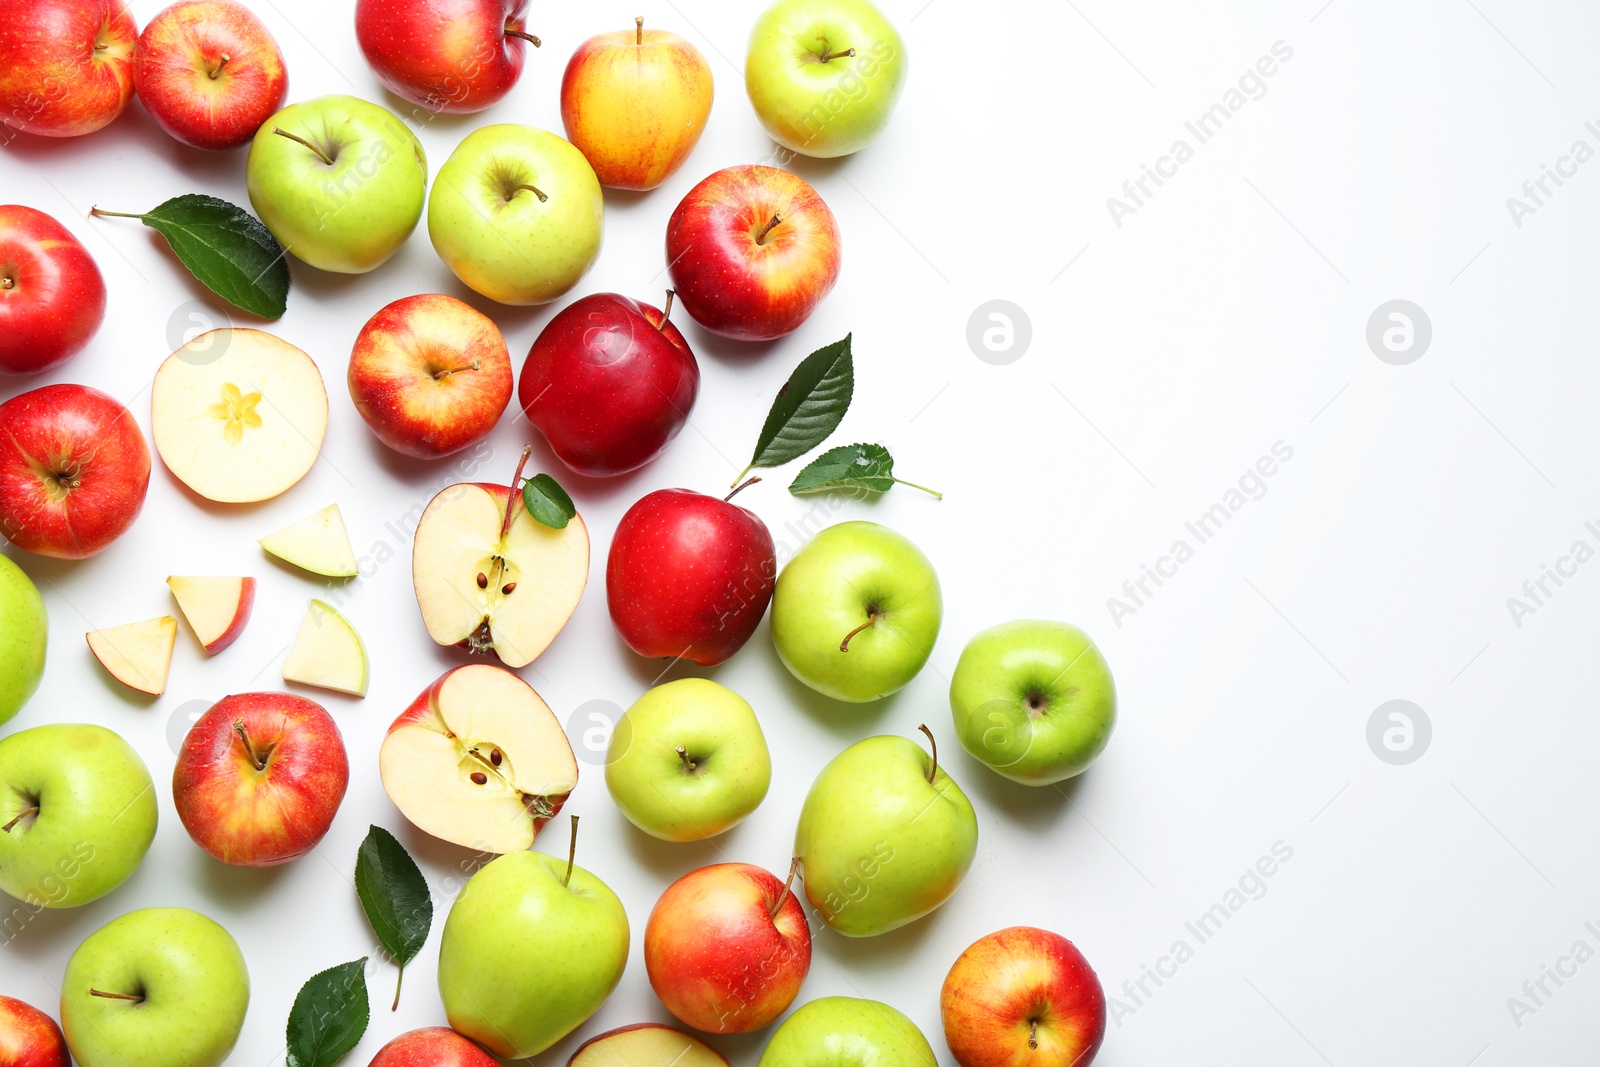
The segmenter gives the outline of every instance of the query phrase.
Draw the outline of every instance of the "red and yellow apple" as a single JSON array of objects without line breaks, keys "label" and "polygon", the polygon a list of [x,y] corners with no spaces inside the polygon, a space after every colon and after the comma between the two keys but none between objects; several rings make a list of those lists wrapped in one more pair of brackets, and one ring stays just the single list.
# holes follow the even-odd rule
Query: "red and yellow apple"
[{"label": "red and yellow apple", "polygon": [[83,349],[98,330],[104,318],[107,297],[103,277],[90,254],[71,232],[46,213],[22,205],[0,205],[0,374],[29,374],[56,366]]},{"label": "red and yellow apple", "polygon": [[0,1063],[8,1067],[70,1067],[70,1057],[62,1032],[53,1019],[44,1012],[22,1001],[6,996],[0,996]]},{"label": "red and yellow apple", "polygon": [[436,1026],[413,1030],[399,1035],[384,1045],[370,1062],[369,1067],[499,1067],[498,1062],[476,1044],[448,1027]]},{"label": "red and yellow apple", "polygon": [[381,83],[393,93],[432,112],[465,113],[481,111],[503,98],[517,82],[525,63],[525,43],[539,46],[539,39],[526,31],[527,0],[356,0],[355,25],[358,46]]},{"label": "red and yellow apple", "polygon": [[966,949],[952,966],[941,989],[940,1008],[947,1044],[960,1067],[1089,1067],[1104,1038],[1107,1008],[1101,984],[1085,958],[1071,942],[1058,934],[1032,927],[1011,927],[983,937]]},{"label": "red and yellow apple", "polygon": [[68,137],[91,133],[111,123],[125,108],[134,94],[133,62],[139,31],[123,0],[8,0],[0,25],[0,122],[19,130],[41,136]]},{"label": "red and yellow apple", "polygon": [[251,10],[235,0],[180,0],[156,14],[140,35],[134,58],[133,76],[137,95],[160,127],[180,142],[200,149],[229,150],[248,143],[262,124],[282,107],[287,93],[287,73],[282,55],[270,31]]}]

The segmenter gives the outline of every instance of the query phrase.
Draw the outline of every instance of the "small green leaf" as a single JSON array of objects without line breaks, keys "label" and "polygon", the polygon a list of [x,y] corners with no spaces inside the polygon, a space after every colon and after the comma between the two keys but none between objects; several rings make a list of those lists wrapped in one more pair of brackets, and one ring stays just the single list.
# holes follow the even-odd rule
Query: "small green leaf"
[{"label": "small green leaf", "polygon": [[263,224],[250,213],[226,201],[202,194],[187,194],[169,200],[143,215],[95,210],[96,215],[137,218],[163,235],[174,253],[200,282],[230,303],[250,313],[274,321],[285,313],[290,277],[284,249]]},{"label": "small green leaf", "polygon": [[738,484],[751,468],[776,466],[800,457],[824,441],[838,426],[849,407],[853,392],[853,365],[850,334],[843,339],[815,351],[798,365],[774,400],[762,429],[751,462],[733,483]]},{"label": "small green leaf", "polygon": [[400,842],[384,828],[373,825],[359,849],[355,877],[357,893],[365,913],[381,945],[395,960],[401,971],[394,998],[397,1007],[405,965],[412,960],[426,943],[433,916],[433,904],[430,891],[419,868]]},{"label": "small green leaf", "polygon": [[369,1007],[364,972],[366,962],[364,958],[325,970],[308,980],[297,995],[287,1023],[287,1067],[330,1067],[349,1052],[360,1042],[369,1022]]},{"label": "small green leaf", "polygon": [[576,514],[576,508],[569,494],[549,474],[541,473],[529,479],[523,484],[522,493],[526,510],[538,522],[552,529],[563,529]]},{"label": "small green leaf", "polygon": [[824,453],[805,467],[788,487],[795,495],[857,488],[876,493],[886,492],[896,483],[908,485],[942,499],[942,494],[914,483],[904,481],[893,476],[894,460],[886,448],[878,444],[860,443],[833,448]]}]

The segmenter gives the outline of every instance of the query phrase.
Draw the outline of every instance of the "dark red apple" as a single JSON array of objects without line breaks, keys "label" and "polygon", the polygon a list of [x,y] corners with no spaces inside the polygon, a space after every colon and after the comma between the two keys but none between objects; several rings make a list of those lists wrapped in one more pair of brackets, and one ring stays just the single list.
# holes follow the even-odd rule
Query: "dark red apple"
[{"label": "dark red apple", "polygon": [[728,501],[680,488],[653,492],[635,503],[621,519],[611,545],[605,576],[610,616],[620,637],[634,652],[647,657],[685,658],[704,667],[721,663],[738,651],[752,634],[770,602],[777,572],[773,539],[764,522],[753,513]]},{"label": "dark red apple", "polygon": [[525,31],[527,0],[357,0],[355,7],[356,36],[364,56],[383,85],[397,95],[432,112],[465,113],[480,111],[499,101],[514,86],[524,66],[525,42],[538,46],[538,39]]},{"label": "dark red apple", "polygon": [[79,352],[98,331],[104,317],[107,293],[99,269],[83,245],[52,216],[22,205],[0,205],[0,374],[32,373],[53,367]]},{"label": "dark red apple", "polygon": [[591,477],[608,477],[635,470],[657,457],[684,426],[698,393],[699,371],[696,359],[678,328],[669,321],[671,293],[666,311],[612,292],[582,297],[553,317],[536,339],[522,368],[518,400],[530,422],[541,431],[558,457],[573,471]]}]

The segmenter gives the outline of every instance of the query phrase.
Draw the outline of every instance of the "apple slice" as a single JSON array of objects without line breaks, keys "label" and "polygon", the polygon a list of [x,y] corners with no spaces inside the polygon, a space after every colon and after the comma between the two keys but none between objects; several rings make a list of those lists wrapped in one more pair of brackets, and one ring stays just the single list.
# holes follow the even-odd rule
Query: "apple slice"
[{"label": "apple slice", "polygon": [[579,1047],[569,1061],[568,1067],[728,1067],[728,1060],[695,1037],[675,1028],[653,1023],[645,1023],[618,1028],[592,1038]]},{"label": "apple slice", "polygon": [[498,666],[474,664],[455,668],[434,681],[391,725],[380,750],[380,776],[388,795],[406,818],[429,834],[478,851],[502,854],[529,849],[542,826],[559,811],[578,780],[578,764],[561,725],[544,700],[520,677]]},{"label": "apple slice", "polygon": [[[534,520],[522,503],[521,495],[504,485],[461,483],[445,488],[432,499],[419,520],[413,543],[413,582],[422,618],[431,637],[440,644],[464,647],[478,653],[493,651],[507,667],[522,668],[544,651],[570,618],[586,586],[590,560],[589,539],[583,517],[575,514],[563,529],[552,529]],[[520,483],[526,450],[511,484]]]},{"label": "apple slice", "polygon": [[330,577],[350,577],[358,574],[358,565],[338,504],[333,505],[257,541],[264,550],[295,566],[314,574]]},{"label": "apple slice", "polygon": [[256,580],[252,577],[192,576],[169,576],[167,582],[183,616],[207,653],[215,655],[233,643],[241,633],[250,616],[255,596]]},{"label": "apple slice", "polygon": [[166,358],[156,373],[152,389],[152,436],[161,458],[173,475],[203,498],[224,503],[254,502],[277,496],[298,482],[311,468],[319,453],[328,422],[327,396],[319,369],[305,352],[270,334],[254,329],[232,328],[204,332]]},{"label": "apple slice", "polygon": [[171,616],[162,616],[154,619],[116,626],[86,634],[87,643],[92,653],[113,678],[132,689],[154,696],[161,696],[166,688],[177,630],[177,620]]},{"label": "apple slice", "polygon": [[369,667],[365,647],[357,631],[339,612],[322,600],[312,599],[282,669],[284,681],[319,687],[360,697],[365,697],[369,679]]}]

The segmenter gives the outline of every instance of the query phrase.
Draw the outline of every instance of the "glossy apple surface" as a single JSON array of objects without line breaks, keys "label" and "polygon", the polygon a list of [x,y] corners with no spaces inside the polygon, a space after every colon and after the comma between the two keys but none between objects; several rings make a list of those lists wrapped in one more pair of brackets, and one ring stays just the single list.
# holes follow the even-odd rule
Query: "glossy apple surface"
[{"label": "glossy apple surface", "polygon": [[503,98],[517,82],[525,64],[527,46],[538,42],[526,29],[527,0],[356,0],[355,31],[361,51],[381,83],[393,93],[429,112],[464,113],[481,111]]},{"label": "glossy apple surface", "polygon": [[448,1027],[435,1026],[410,1031],[400,1035],[385,1044],[369,1063],[368,1067],[499,1067],[498,1062],[478,1046]]},{"label": "glossy apple surface", "polygon": [[138,96],[159,126],[175,139],[190,146],[210,150],[234,149],[249,142],[263,123],[283,106],[289,84],[283,57],[270,31],[250,9],[234,0],[179,0],[153,17],[140,36],[134,60],[134,83]]},{"label": "glossy apple surface", "polygon": [[937,1067],[937,1060],[925,1037],[913,1022],[900,1011],[879,1001],[836,996],[812,1000],[793,1013],[775,1032],[759,1060],[758,1067],[866,1067]]},{"label": "glossy apple surface", "polygon": [[48,137],[70,137],[91,133],[109,124],[124,110],[134,94],[133,62],[139,31],[123,0],[10,0],[0,21],[0,122],[25,132]]},{"label": "glossy apple surface", "polygon": [[12,719],[34,694],[42,678],[46,660],[48,637],[48,618],[45,604],[35,584],[9,557],[0,554],[0,726]]},{"label": "glossy apple surface", "polygon": [[0,1063],[10,1067],[70,1067],[70,1057],[63,1035],[54,1020],[44,1012],[15,998],[0,996]]},{"label": "glossy apple surface", "polygon": [[1011,927],[983,937],[966,949],[948,971],[940,996],[941,1017],[947,1042],[959,1067],[1013,1067],[1018,1064],[1055,1065],[1085,1067],[1093,1061],[1104,1039],[1107,1009],[1101,984],[1083,954],[1064,936],[1033,927]]},{"label": "glossy apple surface", "polygon": [[100,328],[107,304],[104,279],[90,254],[71,232],[46,213],[21,205],[0,205],[0,374],[23,374],[41,371],[60,364],[83,349]]}]

